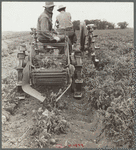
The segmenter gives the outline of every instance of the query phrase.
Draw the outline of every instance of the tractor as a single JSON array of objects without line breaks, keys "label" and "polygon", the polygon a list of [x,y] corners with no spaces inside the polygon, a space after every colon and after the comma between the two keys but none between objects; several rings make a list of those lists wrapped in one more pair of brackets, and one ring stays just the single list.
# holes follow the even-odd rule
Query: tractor
[{"label": "tractor", "polygon": [[[31,28],[31,33],[30,33],[33,37],[33,41],[31,44],[31,48],[27,49],[25,44],[20,45],[19,51],[17,56],[18,58],[18,64],[17,68],[18,76],[17,87],[17,91],[19,94],[19,99],[24,99],[25,97],[24,98],[25,93],[34,97],[42,102],[47,98],[44,96],[39,92],[35,89],[34,90],[33,85],[39,85],[54,86],[63,85],[61,86],[66,86],[65,90],[61,92],[61,95],[55,100],[58,101],[66,91],[70,88],[73,93],[74,98],[81,99],[82,97],[82,87],[83,81],[81,73],[82,71],[82,62],[83,56],[82,58],[83,53],[86,49],[85,48],[85,37],[90,34],[87,31],[88,27],[85,24],[85,22],[81,22],[80,25],[80,48],[77,49],[71,52],[70,53],[70,48],[68,40],[69,40],[68,36],[65,35],[64,39],[62,41],[55,43],[57,42],[43,43],[39,42],[37,38],[37,32],[35,28]],[[91,43],[88,48],[89,51],[91,45]]]}]

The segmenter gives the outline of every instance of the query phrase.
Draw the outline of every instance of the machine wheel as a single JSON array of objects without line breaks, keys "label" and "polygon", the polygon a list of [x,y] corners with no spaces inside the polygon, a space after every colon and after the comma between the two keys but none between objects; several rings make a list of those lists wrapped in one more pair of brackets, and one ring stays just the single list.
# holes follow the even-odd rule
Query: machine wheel
[{"label": "machine wheel", "polygon": [[84,22],[81,22],[80,25],[80,41],[81,51],[84,51],[85,45],[85,29],[86,27]]}]

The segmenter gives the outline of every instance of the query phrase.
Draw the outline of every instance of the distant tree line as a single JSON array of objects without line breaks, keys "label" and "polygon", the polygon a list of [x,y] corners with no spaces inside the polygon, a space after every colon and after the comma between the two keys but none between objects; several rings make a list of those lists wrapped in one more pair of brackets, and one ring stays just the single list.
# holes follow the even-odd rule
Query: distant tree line
[{"label": "distant tree line", "polygon": [[[86,25],[89,24],[95,24],[96,28],[101,30],[104,29],[114,29],[115,28],[115,24],[107,21],[102,21],[97,19],[95,20],[85,20]],[[80,28],[80,21],[78,20],[74,21],[73,22],[73,26],[75,30],[79,30]],[[120,22],[117,24],[121,29],[125,29],[127,27],[128,23],[124,21],[125,22]]]},{"label": "distant tree line", "polygon": [[117,24],[121,29],[125,29],[128,25],[128,24],[125,20],[124,22],[120,22]]}]

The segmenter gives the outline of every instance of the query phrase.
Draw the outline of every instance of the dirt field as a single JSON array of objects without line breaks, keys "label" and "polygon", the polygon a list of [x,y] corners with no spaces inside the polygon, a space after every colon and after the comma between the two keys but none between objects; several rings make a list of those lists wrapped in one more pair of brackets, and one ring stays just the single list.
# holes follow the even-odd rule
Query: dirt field
[{"label": "dirt field", "polygon": [[[59,102],[59,106],[57,110],[54,110],[55,113],[53,117],[58,120],[68,123],[63,129],[64,132],[47,132],[47,129],[41,130],[41,123],[45,118],[38,118],[45,109],[39,101],[27,95],[25,100],[19,101],[16,97],[16,91],[14,90],[17,79],[17,72],[14,68],[16,67],[16,62],[17,50],[20,43],[26,43],[28,49],[31,48],[29,44],[32,40],[28,33],[29,32],[21,33],[3,33],[2,42],[2,148],[62,148],[66,147],[75,148],[130,148],[134,147],[134,110],[134,83],[133,79],[134,57],[134,49],[133,45],[134,39],[134,29],[121,29],[116,30],[95,30],[93,34],[98,34],[95,45],[100,47],[100,50],[96,50],[96,56],[100,60],[102,67],[101,69],[96,69],[93,64],[92,60],[86,56],[83,62],[83,76],[84,82],[83,89],[84,97],[80,100],[74,99],[70,90],[63,96]],[[48,90],[51,94],[52,89],[51,86]],[[53,89],[57,93],[59,88]],[[44,93],[47,93],[47,89],[43,89]],[[79,31],[77,31],[77,35],[79,39]]]}]

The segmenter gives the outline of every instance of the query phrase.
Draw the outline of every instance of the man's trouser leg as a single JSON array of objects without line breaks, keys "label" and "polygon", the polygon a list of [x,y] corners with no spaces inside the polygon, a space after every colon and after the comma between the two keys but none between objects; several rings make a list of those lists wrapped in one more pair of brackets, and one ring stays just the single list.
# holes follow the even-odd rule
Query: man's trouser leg
[{"label": "man's trouser leg", "polygon": [[71,54],[72,50],[72,44],[70,40],[71,39],[68,40],[69,46],[69,54]]},{"label": "man's trouser leg", "polygon": [[63,29],[57,29],[58,33],[61,35],[67,35],[69,38],[71,42],[71,44],[76,43],[77,40],[76,35],[73,29],[72,29],[68,31],[67,31]]}]

